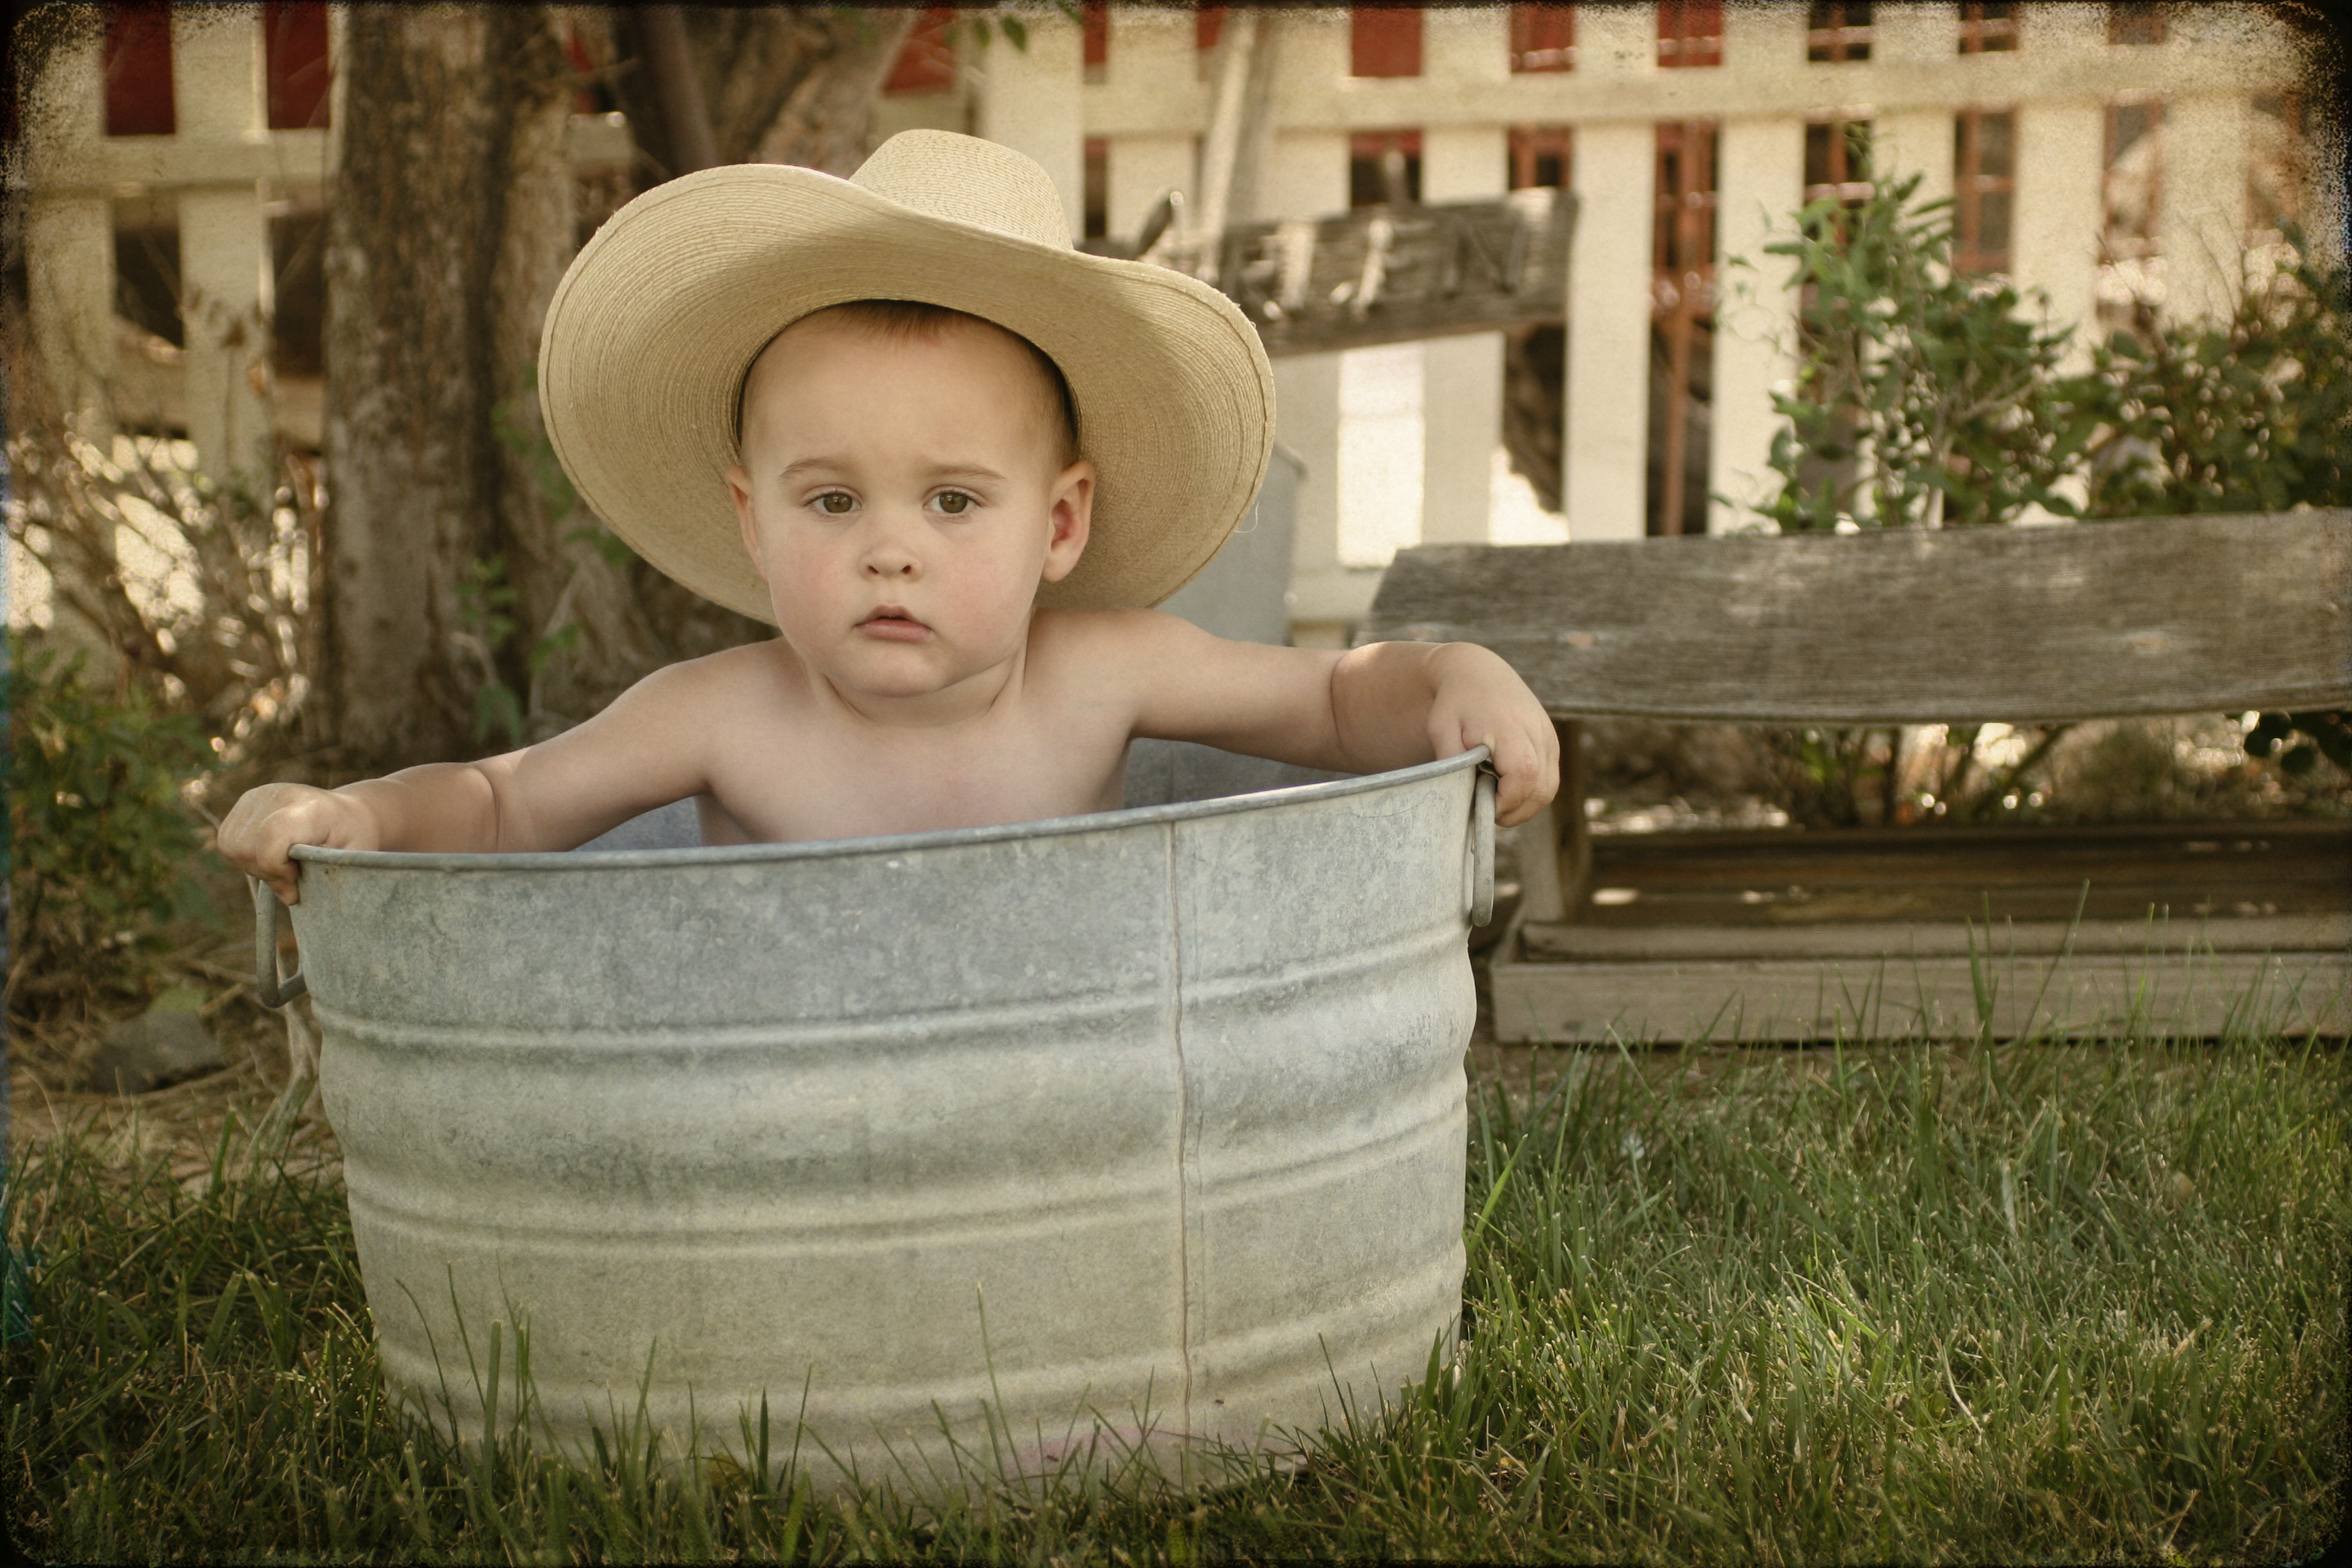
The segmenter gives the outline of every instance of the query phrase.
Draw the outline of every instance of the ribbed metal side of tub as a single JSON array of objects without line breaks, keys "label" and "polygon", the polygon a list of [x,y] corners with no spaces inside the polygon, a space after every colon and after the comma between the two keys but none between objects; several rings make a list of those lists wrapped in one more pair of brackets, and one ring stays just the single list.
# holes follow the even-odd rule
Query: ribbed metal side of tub
[{"label": "ribbed metal side of tub", "polygon": [[529,1323],[533,1382],[554,1437],[567,1445],[634,1409],[650,1366],[645,1413],[682,1438],[692,1406],[709,1445],[736,1446],[738,1408],[768,1397],[775,1440],[825,1479],[831,1457],[902,1485],[954,1471],[957,1444],[983,1469],[1047,1463],[1100,1420],[1120,1443],[1146,1435],[1163,1458],[1197,1436],[1256,1447],[1394,1394],[1454,1332],[1463,1270],[1464,1053],[1475,1009],[1464,941],[1472,772],[1436,764],[1361,785],[1297,790],[1255,805],[1118,813],[1040,833],[572,858],[322,856],[307,867],[296,925],[324,1040],[324,1103],[342,1146],[358,1254],[390,1381],[474,1432],[489,1324]]}]

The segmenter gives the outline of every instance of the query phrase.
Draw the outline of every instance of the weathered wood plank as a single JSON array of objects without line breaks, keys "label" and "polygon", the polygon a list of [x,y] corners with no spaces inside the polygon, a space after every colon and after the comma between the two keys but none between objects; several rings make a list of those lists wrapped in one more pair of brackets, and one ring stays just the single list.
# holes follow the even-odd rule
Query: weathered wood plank
[{"label": "weathered wood plank", "polygon": [[[1322,218],[1236,223],[1213,240],[1216,284],[1250,317],[1270,357],[1280,357],[1494,330],[1562,318],[1576,197],[1549,188],[1531,188],[1491,201],[1377,206]],[[1093,240],[1084,247],[1097,254],[1127,255],[1129,247],[1116,241]]]},{"label": "weathered wood plank", "polygon": [[1559,796],[1517,829],[1520,861],[1521,907],[1531,920],[1554,922],[1565,918],[1570,903],[1561,871],[1561,823],[1570,795],[1564,788]]},{"label": "weathered wood plank", "polygon": [[1967,1037],[1979,1032],[1980,983],[1989,988],[1993,1037],[2011,1038],[2042,1030],[2081,1036],[2160,1032],[2208,1037],[2246,1028],[2278,1035],[2344,1035],[2352,1001],[2352,960],[2337,951],[2179,955],[2079,954],[2066,961],[2021,954],[1973,969],[1965,956],[1889,960],[1799,959],[1743,961],[1525,963],[1508,942],[1491,970],[1496,1037],[1505,1042],[1792,1041],[1834,1038]]},{"label": "weathered wood plank", "polygon": [[1705,844],[1710,854],[1780,853],[1794,844],[1816,853],[1845,854],[1856,851],[1927,857],[2006,850],[2042,854],[2055,845],[2105,846],[2128,850],[2160,848],[2189,855],[2284,852],[2300,858],[2326,844],[2352,847],[2352,822],[2323,817],[2281,817],[2263,819],[2186,820],[2130,823],[2005,824],[1795,829],[1782,827],[1696,831],[1612,832],[1594,836],[1598,853],[1612,857],[1657,855],[1679,858],[1691,847]]},{"label": "weathered wood plank", "polygon": [[1573,721],[1558,721],[1555,725],[1559,749],[1559,784],[1555,799],[1517,829],[1523,908],[1531,920],[1558,921],[1586,898],[1592,865],[1592,838],[1582,809],[1586,777],[1580,726]]},{"label": "weathered wood plank", "polygon": [[1604,879],[1594,887],[1622,889],[1615,901],[1632,904],[1622,893],[1637,891],[1642,898],[1729,896],[1754,904],[1785,901],[1897,879],[1934,898],[1973,889],[2000,894],[2039,888],[2074,892],[2087,881],[2095,891],[2126,883],[2169,889],[2169,901],[2186,904],[2240,899],[2265,888],[2347,903],[2345,880],[2326,866],[2305,865],[2270,868],[2262,864],[2218,862],[2209,868],[2168,865],[2151,858],[2060,857],[2042,868],[1998,859],[1977,868],[1951,861],[1905,862],[1897,858],[1842,862],[1827,856],[1809,863],[1801,850],[1778,864],[1749,859],[1720,866],[1693,866],[1658,861],[1601,861]]},{"label": "weathered wood plank", "polygon": [[1833,852],[1793,846],[1784,858],[1710,858],[1696,854],[1685,859],[1603,858],[1598,864],[1605,886],[1639,889],[1643,897],[1677,894],[1818,892],[1895,879],[1935,891],[1979,887],[1990,891],[2047,886],[2073,889],[2087,880],[2095,889],[2126,880],[2171,886],[2178,902],[2274,886],[2317,893],[2333,890],[2344,903],[2348,881],[2336,868],[2320,863],[2284,864],[2271,858],[2166,864],[2159,850],[2098,858],[2081,854],[2056,855],[2038,866],[2022,858],[1984,851],[1982,866],[1968,866],[1964,857],[1938,859],[1892,857],[1837,858]]},{"label": "weathered wood plank", "polygon": [[1623,835],[1599,837],[1592,879],[1580,897],[1563,903],[1559,918],[1595,927],[1654,930],[1685,923],[1756,927],[1821,924],[1843,920],[2071,919],[2080,906],[2088,918],[2142,921],[2153,907],[2177,918],[2352,911],[2352,827],[2326,820],[2067,827]]},{"label": "weathered wood plank", "polygon": [[1759,928],[1825,925],[1843,921],[1963,920],[2067,920],[2076,916],[2099,920],[2189,919],[2252,918],[2275,914],[2322,914],[2343,907],[2343,900],[2327,887],[2266,884],[2188,891],[2151,876],[2131,882],[2094,883],[2086,904],[2078,887],[1917,888],[1896,882],[1857,882],[1840,887],[1761,893],[1754,900],[1719,890],[1647,892],[1613,908],[1597,901],[1637,890],[1595,889],[1596,900],[1572,911],[1575,921],[1620,929],[1654,931],[1692,923]]},{"label": "weathered wood plank", "polygon": [[1690,923],[1653,930],[1527,921],[1519,927],[1523,952],[1528,959],[1559,959],[1571,963],[1643,962],[1656,963],[1807,959],[1888,960],[1996,954],[2053,957],[2065,953],[2193,958],[2207,952],[2249,953],[2352,951],[2352,912],[2141,921],[1995,921],[1991,926],[1940,921],[1911,922],[1848,921],[1824,925],[1768,928]]},{"label": "weathered wood plank", "polygon": [[[2288,841],[2272,851],[2196,854],[2158,842],[2126,842],[2109,847],[2071,844],[2061,828],[2052,828],[2047,849],[1933,846],[1942,853],[1904,853],[1897,849],[1848,849],[1792,832],[1777,850],[1710,851],[1702,835],[1693,835],[1678,854],[1622,852],[1612,845],[1596,857],[1596,872],[1647,888],[1735,886],[1769,889],[1790,881],[1806,884],[1864,881],[1892,877],[1934,883],[1981,881],[1988,885],[2067,884],[2162,868],[2187,885],[2246,883],[2277,879],[2338,887],[2352,900],[2352,835]],[[1913,830],[1916,837],[1935,837],[1930,830]],[[2346,857],[2333,861],[2314,857],[2330,854]]]},{"label": "weathered wood plank", "polygon": [[1507,658],[1556,716],[1623,715],[1686,721],[1850,723],[2038,721],[2218,710],[2352,708],[2352,510],[2163,518],[2050,527],[1644,540],[1550,546],[1426,545],[1401,552],[1388,570],[1360,639],[1473,640]]}]

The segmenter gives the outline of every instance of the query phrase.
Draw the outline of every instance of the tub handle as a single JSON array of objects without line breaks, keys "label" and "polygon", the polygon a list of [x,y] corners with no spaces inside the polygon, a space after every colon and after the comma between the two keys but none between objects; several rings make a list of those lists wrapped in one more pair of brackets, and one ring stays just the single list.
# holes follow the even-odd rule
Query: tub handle
[{"label": "tub handle", "polygon": [[1475,928],[1491,923],[1495,904],[1495,851],[1496,774],[1482,763],[1475,774],[1472,819],[1472,848],[1474,859],[1470,923]]},{"label": "tub handle", "polygon": [[260,879],[247,878],[255,905],[256,980],[260,1002],[267,1007],[278,1010],[306,991],[308,984],[300,971],[281,979],[278,973],[277,948],[283,907],[273,891]]}]

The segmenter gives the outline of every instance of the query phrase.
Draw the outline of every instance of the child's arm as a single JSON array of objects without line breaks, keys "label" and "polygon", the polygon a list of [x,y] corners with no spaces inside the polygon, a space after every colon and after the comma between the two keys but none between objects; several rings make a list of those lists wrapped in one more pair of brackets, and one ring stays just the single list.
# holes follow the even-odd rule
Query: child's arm
[{"label": "child's arm", "polygon": [[707,790],[702,747],[713,672],[689,665],[656,671],[588,721],[535,746],[474,763],[425,764],[329,791],[288,783],[262,785],[241,796],[219,827],[217,848],[232,865],[264,880],[289,905],[299,900],[298,868],[289,851],[299,844],[364,849],[478,852],[563,849],[574,847],[647,809]]},{"label": "child's arm", "polygon": [[1497,821],[1507,826],[1528,819],[1553,797],[1559,784],[1558,735],[1540,703],[1503,658],[1473,644],[1382,643],[1342,653],[1227,641],[1156,611],[1104,617],[1119,656],[1107,662],[1136,684],[1139,734],[1188,740],[1305,765],[1364,773],[1411,765],[1486,744],[1498,774]]},{"label": "child's arm", "polygon": [[1384,768],[1452,755],[1484,743],[1497,773],[1496,823],[1508,826],[1528,819],[1550,802],[1559,788],[1559,735],[1547,711],[1505,659],[1478,645],[1391,642],[1369,645],[1341,656],[1330,677],[1331,703],[1342,741],[1354,756],[1402,759],[1376,763]]}]

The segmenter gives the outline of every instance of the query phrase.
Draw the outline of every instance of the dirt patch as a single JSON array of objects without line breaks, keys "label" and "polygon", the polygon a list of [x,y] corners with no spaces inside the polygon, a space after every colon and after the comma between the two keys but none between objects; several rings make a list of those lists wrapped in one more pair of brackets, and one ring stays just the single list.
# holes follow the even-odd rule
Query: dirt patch
[{"label": "dirt patch", "polygon": [[[14,1161],[68,1131],[92,1142],[110,1165],[165,1155],[175,1176],[190,1181],[211,1170],[226,1132],[231,1158],[242,1157],[290,1081],[294,1057],[287,1018],[260,1006],[253,992],[250,936],[211,927],[188,931],[155,968],[153,985],[192,987],[205,996],[199,1016],[219,1047],[224,1065],[133,1096],[100,1089],[92,1081],[89,1062],[109,1028],[140,1011],[136,998],[120,998],[65,1016],[13,1021],[8,1044],[8,1157]],[[341,1159],[313,1093],[294,1122],[285,1149],[290,1169],[340,1168]],[[312,1027],[306,1000],[296,1004],[300,1027]]]},{"label": "dirt patch", "polygon": [[[195,1192],[206,1185],[217,1160],[234,1164],[249,1157],[255,1131],[262,1126],[282,1091],[250,1058],[218,1071],[145,1094],[131,1096],[53,1089],[33,1072],[18,1067],[9,1072],[8,1157],[15,1163],[62,1135],[77,1135],[98,1152],[101,1163],[121,1167],[164,1158],[173,1177]],[[295,1123],[283,1152],[289,1172],[321,1179],[339,1178],[342,1159],[331,1130],[314,1103]]]}]

